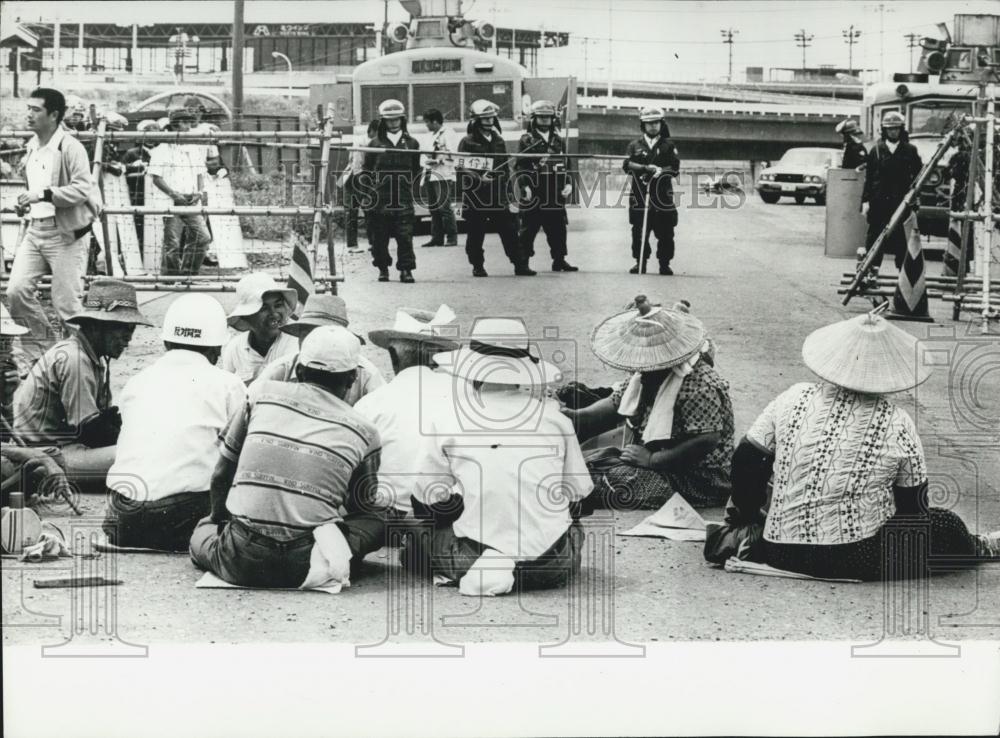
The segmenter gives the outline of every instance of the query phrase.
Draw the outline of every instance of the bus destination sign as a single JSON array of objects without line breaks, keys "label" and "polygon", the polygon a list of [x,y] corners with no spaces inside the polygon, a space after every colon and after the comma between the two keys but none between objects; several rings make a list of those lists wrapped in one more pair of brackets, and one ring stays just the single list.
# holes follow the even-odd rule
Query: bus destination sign
[{"label": "bus destination sign", "polygon": [[462,62],[461,58],[455,58],[453,59],[425,59],[413,60],[411,64],[411,69],[413,74],[452,72],[462,72]]}]

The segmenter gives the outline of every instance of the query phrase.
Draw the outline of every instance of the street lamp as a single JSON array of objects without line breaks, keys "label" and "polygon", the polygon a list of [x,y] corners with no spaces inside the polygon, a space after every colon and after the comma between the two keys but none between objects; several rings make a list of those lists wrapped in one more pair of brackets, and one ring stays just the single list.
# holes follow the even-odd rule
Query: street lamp
[{"label": "street lamp", "polygon": [[292,96],[292,64],[288,56],[278,51],[272,51],[272,58],[280,58],[284,60],[288,68],[288,99],[290,100]]}]

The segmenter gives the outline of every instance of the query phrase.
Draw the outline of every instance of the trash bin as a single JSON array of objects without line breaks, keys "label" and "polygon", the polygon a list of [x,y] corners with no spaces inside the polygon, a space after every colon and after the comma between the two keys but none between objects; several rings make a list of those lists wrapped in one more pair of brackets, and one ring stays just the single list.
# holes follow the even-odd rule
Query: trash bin
[{"label": "trash bin", "polygon": [[833,258],[855,258],[857,249],[864,246],[867,229],[867,222],[860,210],[865,174],[852,169],[830,168],[827,173],[825,256]]}]

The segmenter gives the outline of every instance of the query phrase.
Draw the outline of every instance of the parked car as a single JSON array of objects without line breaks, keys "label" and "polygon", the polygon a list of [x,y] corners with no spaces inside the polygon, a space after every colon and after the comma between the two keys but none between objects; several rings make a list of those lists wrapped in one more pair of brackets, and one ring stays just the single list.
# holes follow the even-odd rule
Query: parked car
[{"label": "parked car", "polygon": [[783,196],[793,197],[796,203],[801,204],[810,196],[819,204],[825,204],[827,171],[830,167],[839,167],[842,155],[841,150],[832,148],[793,148],[788,150],[776,164],[763,170],[758,177],[755,187],[764,203],[774,204]]}]

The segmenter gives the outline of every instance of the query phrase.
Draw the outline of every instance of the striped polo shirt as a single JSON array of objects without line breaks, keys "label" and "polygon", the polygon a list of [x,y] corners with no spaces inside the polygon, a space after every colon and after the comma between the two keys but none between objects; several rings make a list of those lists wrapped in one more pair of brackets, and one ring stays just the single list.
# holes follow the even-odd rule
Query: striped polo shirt
[{"label": "striped polo shirt", "polygon": [[233,415],[220,435],[220,450],[224,457],[237,463],[237,471],[227,501],[227,509],[257,531],[272,538],[285,540],[299,536],[323,524],[340,520],[342,506],[349,512],[367,505],[374,497],[380,445],[378,433],[372,425],[342,400],[314,384],[266,381],[251,386],[245,408]]}]

